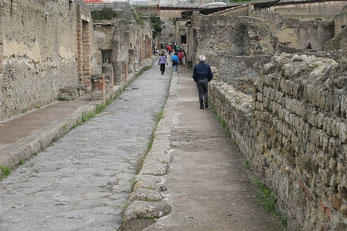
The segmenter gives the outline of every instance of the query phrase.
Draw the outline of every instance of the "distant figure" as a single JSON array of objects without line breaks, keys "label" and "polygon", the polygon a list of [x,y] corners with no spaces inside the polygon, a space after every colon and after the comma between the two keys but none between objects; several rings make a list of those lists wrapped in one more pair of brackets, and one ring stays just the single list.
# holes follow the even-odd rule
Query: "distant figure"
[{"label": "distant figure", "polygon": [[183,55],[182,63],[184,67],[186,63],[186,53],[184,49],[182,49]]},{"label": "distant figure", "polygon": [[199,58],[200,62],[199,63],[195,65],[193,73],[193,78],[197,85],[199,96],[200,109],[208,108],[208,82],[212,80],[213,76],[210,66],[211,65],[206,64],[205,61],[206,57],[202,55]]},{"label": "distant figure", "polygon": [[177,54],[179,60],[179,64],[183,64],[183,61],[182,63],[184,54],[181,48],[180,50]]},{"label": "distant figure", "polygon": [[179,59],[178,61],[178,58],[177,53],[174,53],[173,57],[172,55],[172,61],[173,71],[177,71],[177,67]]},{"label": "distant figure", "polygon": [[164,53],[165,52],[162,52],[159,58],[158,65],[160,65],[160,70],[162,75],[164,75],[165,71],[165,64],[168,65],[167,59]]},{"label": "distant figure", "polygon": [[312,47],[310,41],[307,46],[307,48],[308,50],[312,50]]},{"label": "distant figure", "polygon": [[175,46],[175,50],[177,53],[180,49],[180,48],[179,44],[176,44]]}]

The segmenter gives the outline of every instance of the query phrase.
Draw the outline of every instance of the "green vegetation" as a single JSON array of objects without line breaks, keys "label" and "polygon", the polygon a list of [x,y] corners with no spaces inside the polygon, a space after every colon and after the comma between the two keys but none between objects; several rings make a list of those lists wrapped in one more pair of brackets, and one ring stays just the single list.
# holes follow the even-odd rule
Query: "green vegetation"
[{"label": "green vegetation", "polygon": [[141,17],[139,13],[134,9],[132,9],[133,18],[134,18],[137,24],[143,26],[144,24],[144,22]]},{"label": "green vegetation", "polygon": [[276,210],[276,200],[272,191],[265,186],[259,179],[255,179],[254,182],[260,191],[258,195],[258,200],[259,202],[264,208],[268,213],[271,213],[279,219],[282,226],[285,228],[287,227],[287,219],[280,214],[279,211]]},{"label": "green vegetation", "polygon": [[6,166],[0,166],[0,168],[2,172],[5,176],[7,176],[11,173],[12,169],[10,167]]},{"label": "green vegetation", "polygon": [[152,16],[150,17],[151,23],[151,25],[153,29],[156,33],[156,34],[160,34],[162,30],[161,23],[162,25],[161,19],[160,21],[160,17]]},{"label": "green vegetation", "polygon": [[155,217],[151,215],[144,218],[148,219],[153,220],[155,219]]},{"label": "green vegetation", "polygon": [[23,114],[27,113],[28,110],[26,109],[22,109],[21,113]]},{"label": "green vegetation", "polygon": [[133,192],[134,190],[134,188],[138,181],[133,178],[128,180],[130,181],[129,182],[133,185],[131,187],[131,191],[129,192]]},{"label": "green vegetation", "polygon": [[105,7],[100,10],[101,9],[98,9],[91,11],[91,15],[93,20],[111,20],[116,17],[117,17],[117,12],[111,8]]},{"label": "green vegetation", "polygon": [[140,174],[139,173],[143,165],[143,163],[145,159],[152,147],[154,139],[154,133],[157,129],[159,123],[163,116],[163,111],[162,111],[158,113],[156,117],[156,124],[152,131],[151,137],[149,142],[147,148],[145,155],[140,158],[137,163],[137,167],[136,174]]},{"label": "green vegetation", "polygon": [[[81,120],[77,121],[73,124],[73,128],[76,128],[82,124],[86,122],[91,118],[99,114],[115,99],[123,92],[124,88],[121,88],[114,96],[106,99],[105,103],[99,104],[94,111],[90,111],[86,113],[87,112],[82,113],[82,117]],[[126,84],[129,85],[139,76],[145,71],[149,70],[152,67],[153,63],[149,66],[147,66],[141,69],[131,80]],[[65,124],[63,128],[64,130],[66,129]]]},{"label": "green vegetation", "polygon": [[247,161],[246,160],[244,165],[245,169],[250,170],[251,170],[251,166],[249,162]]},{"label": "green vegetation", "polygon": [[59,101],[68,101],[70,100],[66,98],[59,95],[57,99]]},{"label": "green vegetation", "polygon": [[228,128],[226,123],[218,114],[216,110],[212,105],[213,104],[209,103],[212,107],[212,110],[216,117],[217,117],[218,121],[221,125],[225,131],[228,137],[231,137],[231,134]]},{"label": "green vegetation", "polygon": [[25,160],[23,159],[20,160],[20,165],[23,165],[25,162]]}]

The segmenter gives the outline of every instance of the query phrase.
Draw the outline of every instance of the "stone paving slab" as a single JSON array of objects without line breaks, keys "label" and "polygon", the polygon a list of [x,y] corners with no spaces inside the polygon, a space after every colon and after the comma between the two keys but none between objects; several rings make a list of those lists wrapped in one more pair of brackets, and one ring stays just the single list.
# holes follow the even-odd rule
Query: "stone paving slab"
[{"label": "stone paving slab", "polygon": [[[62,136],[72,129],[75,123],[82,120],[83,113],[87,113],[96,110],[97,106],[104,103],[102,100],[92,101],[90,93],[72,101],[61,101],[53,103],[47,106],[22,115],[7,121],[0,122],[0,166],[6,166],[12,168],[18,165],[21,161],[26,160],[41,150],[46,148],[56,139]],[[128,82],[114,87],[112,92],[109,92],[107,98],[111,98],[118,94],[130,83],[137,77],[136,73],[128,77],[129,78]],[[145,60],[137,73],[148,66],[154,61],[151,60]]]},{"label": "stone paving slab", "polygon": [[[156,122],[156,117],[165,104],[171,76],[169,72],[161,76],[158,66],[154,66],[149,70],[145,72],[129,86],[102,112],[58,139],[47,148],[18,167],[7,177],[0,181],[0,231],[38,231],[57,230],[61,231],[74,230],[117,230],[121,224],[122,214],[127,203],[135,179],[137,162],[145,152]],[[142,197],[147,191],[138,191],[138,197]],[[160,178],[154,178],[155,185],[162,182]],[[156,199],[157,195],[152,194],[151,198]]]}]

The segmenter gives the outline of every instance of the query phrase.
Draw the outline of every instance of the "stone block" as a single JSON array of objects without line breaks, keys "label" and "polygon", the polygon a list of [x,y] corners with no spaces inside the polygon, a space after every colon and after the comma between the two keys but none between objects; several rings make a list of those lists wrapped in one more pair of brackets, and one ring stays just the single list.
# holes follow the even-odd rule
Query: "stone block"
[{"label": "stone block", "polygon": [[63,101],[69,101],[78,98],[83,95],[87,92],[87,86],[79,84],[74,85],[68,86],[59,89],[58,98],[58,100]]},{"label": "stone block", "polygon": [[91,96],[93,100],[101,100],[99,99],[105,100],[106,98],[106,84],[104,75],[92,75],[91,77],[92,89]]}]

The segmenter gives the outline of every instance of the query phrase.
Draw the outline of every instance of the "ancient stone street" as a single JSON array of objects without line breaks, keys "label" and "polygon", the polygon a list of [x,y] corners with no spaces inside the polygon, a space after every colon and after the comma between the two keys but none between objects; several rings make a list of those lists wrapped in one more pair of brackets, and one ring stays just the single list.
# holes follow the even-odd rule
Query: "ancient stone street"
[{"label": "ancient stone street", "polygon": [[132,179],[136,173],[137,161],[145,154],[157,116],[165,104],[171,74],[169,67],[165,75],[161,75],[158,66],[154,65],[150,70],[145,72],[134,82],[114,101],[103,112],[72,131],[20,167],[13,171],[9,177],[0,182],[0,231],[59,230],[116,230],[120,225],[122,212],[127,205],[128,197],[133,184]]},{"label": "ancient stone street", "polygon": [[[0,231],[98,231],[102,230],[125,231],[317,231],[347,231],[347,0],[289,0],[283,1],[211,0],[5,0],[0,2]],[[191,76],[200,84],[204,95],[204,105],[199,105],[197,87]],[[168,62],[179,66],[167,66],[165,75],[161,75],[158,63],[165,66]]]}]

